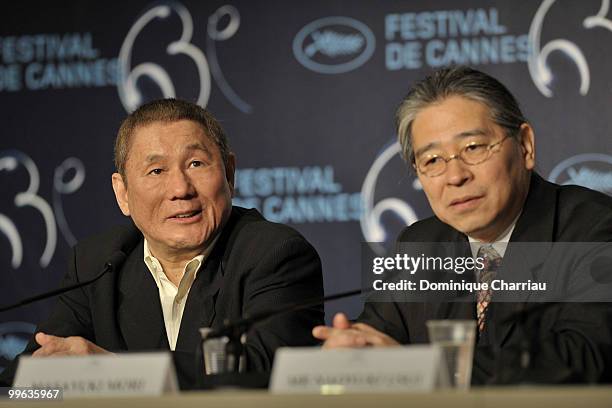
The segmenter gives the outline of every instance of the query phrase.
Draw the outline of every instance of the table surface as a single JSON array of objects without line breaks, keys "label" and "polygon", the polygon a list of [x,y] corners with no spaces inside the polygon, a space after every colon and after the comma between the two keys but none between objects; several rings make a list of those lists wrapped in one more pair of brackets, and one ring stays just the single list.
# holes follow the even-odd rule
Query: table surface
[{"label": "table surface", "polygon": [[445,407],[460,408],[465,407],[484,408],[488,407],[497,408],[527,408],[531,407],[548,408],[576,407],[583,408],[612,408],[612,386],[582,387],[567,387],[512,387],[475,389],[469,392],[451,391],[440,391],[428,393],[347,394],[343,395],[279,395],[271,394],[266,391],[238,391],[193,392],[155,397],[83,398],[65,399],[61,402],[35,401],[10,402],[6,400],[0,400],[0,406],[10,406],[22,408],[31,407],[54,407],[95,408],[99,407],[124,406],[132,408],[149,408],[162,407],[167,408],[198,407],[249,408],[253,407],[280,408],[294,407],[323,408],[328,407],[332,408],[347,407],[355,408],[410,407]]}]

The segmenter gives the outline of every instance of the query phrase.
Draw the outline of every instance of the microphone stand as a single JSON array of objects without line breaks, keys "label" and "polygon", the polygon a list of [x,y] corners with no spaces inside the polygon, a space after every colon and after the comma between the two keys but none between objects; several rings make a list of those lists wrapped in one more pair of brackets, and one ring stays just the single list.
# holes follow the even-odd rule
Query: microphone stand
[{"label": "microphone stand", "polygon": [[96,276],[89,280],[43,293],[19,301],[8,306],[0,307],[0,313],[14,309],[41,300],[47,299],[81,287],[86,286],[96,281],[119,265],[121,265],[126,258],[126,254],[121,251],[116,251],[104,265],[103,270]]},{"label": "microphone stand", "polygon": [[[226,337],[228,340],[225,347],[226,357],[226,368],[229,373],[239,373],[241,366],[240,361],[246,361],[245,350],[246,334],[253,326],[269,319],[274,318],[289,313],[298,311],[322,304],[326,302],[349,297],[364,293],[361,289],[357,289],[319,298],[314,298],[298,304],[293,304],[263,311],[251,315],[247,315],[235,321],[226,320],[221,328],[208,332],[202,339],[200,343],[198,352],[196,354],[197,359],[201,355],[205,358],[202,351],[203,347],[205,341],[213,339]],[[223,385],[221,381],[203,381],[201,385],[208,386]],[[232,378],[232,374],[225,374],[218,377],[225,377],[229,380],[236,380],[236,377]],[[198,361],[195,367],[201,367]],[[196,378],[201,378],[199,373]]]}]

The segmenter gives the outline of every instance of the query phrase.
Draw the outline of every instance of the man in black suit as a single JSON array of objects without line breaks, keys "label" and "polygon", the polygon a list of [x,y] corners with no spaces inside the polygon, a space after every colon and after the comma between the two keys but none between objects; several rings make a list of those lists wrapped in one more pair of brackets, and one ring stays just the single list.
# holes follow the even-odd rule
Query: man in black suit
[{"label": "man in black suit", "polygon": [[[195,104],[167,98],[143,105],[124,120],[118,133],[115,148],[116,173],[112,175],[112,184],[120,210],[131,218],[136,228],[119,228],[81,242],[74,248],[64,286],[93,278],[117,249],[128,255],[125,263],[117,270],[86,287],[68,292],[61,296],[50,318],[39,326],[26,351],[34,356],[77,355],[126,351],[167,350],[194,355],[200,340],[199,327],[221,327],[225,319],[233,320],[292,303],[297,299],[315,299],[323,296],[321,265],[316,251],[301,235],[289,227],[267,221],[256,211],[232,206],[235,160],[220,124],[206,111]],[[314,344],[309,328],[323,322],[323,306],[319,305],[303,311],[288,313],[255,326],[248,334],[246,345],[246,368],[252,371],[270,371],[276,347]],[[13,367],[2,374],[7,379],[13,375]]]},{"label": "man in black suit", "polygon": [[[493,249],[496,261],[503,266],[512,262],[512,242],[612,242],[612,199],[604,194],[576,186],[559,186],[545,181],[533,171],[535,164],[534,131],[523,116],[515,99],[501,83],[484,73],[465,67],[455,67],[440,70],[415,85],[397,111],[398,135],[405,158],[415,169],[435,216],[418,222],[404,229],[398,238],[398,242],[462,242],[475,257],[481,248]],[[495,294],[484,292],[475,302],[408,303],[390,302],[367,303],[357,323],[352,323],[342,314],[335,315],[333,327],[317,326],[312,332],[328,348],[340,347],[385,346],[429,342],[425,322],[432,319],[477,319],[478,335],[472,382],[477,383],[517,382],[527,380],[546,382],[599,382],[612,380],[612,312],[608,303],[583,303],[547,304],[537,307],[533,304],[495,302]],[[532,350],[529,370],[511,369],[518,366],[518,354],[526,348]]]}]

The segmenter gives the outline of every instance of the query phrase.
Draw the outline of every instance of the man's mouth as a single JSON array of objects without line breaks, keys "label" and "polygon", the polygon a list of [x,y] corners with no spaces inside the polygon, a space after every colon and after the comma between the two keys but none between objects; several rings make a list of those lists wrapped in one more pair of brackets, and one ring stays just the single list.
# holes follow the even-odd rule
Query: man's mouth
[{"label": "man's mouth", "polygon": [[179,213],[172,216],[169,218],[180,219],[186,219],[194,217],[198,215],[203,211],[201,210],[193,210],[195,211],[185,212]]},{"label": "man's mouth", "polygon": [[475,204],[481,199],[484,197],[482,196],[465,196],[451,201],[450,206],[454,208],[459,208],[468,207]]}]

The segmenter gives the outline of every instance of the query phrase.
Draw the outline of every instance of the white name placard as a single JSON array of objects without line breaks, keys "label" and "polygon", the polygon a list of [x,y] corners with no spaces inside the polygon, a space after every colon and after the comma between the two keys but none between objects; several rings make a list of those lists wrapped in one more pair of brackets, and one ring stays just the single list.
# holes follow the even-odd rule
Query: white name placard
[{"label": "white name placard", "polygon": [[35,358],[28,356],[21,357],[16,374],[14,387],[55,388],[62,388],[64,397],[103,396],[128,396],[159,395],[178,390],[176,375],[170,353],[160,352],[153,353],[135,353]]},{"label": "white name placard", "polygon": [[389,392],[430,391],[439,386],[448,385],[446,370],[441,370],[442,354],[437,346],[425,345],[399,347],[383,348],[342,349],[327,350],[316,348],[282,348],[277,350],[271,378],[270,391],[274,393],[305,393],[332,394],[354,392]]}]

